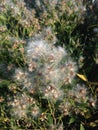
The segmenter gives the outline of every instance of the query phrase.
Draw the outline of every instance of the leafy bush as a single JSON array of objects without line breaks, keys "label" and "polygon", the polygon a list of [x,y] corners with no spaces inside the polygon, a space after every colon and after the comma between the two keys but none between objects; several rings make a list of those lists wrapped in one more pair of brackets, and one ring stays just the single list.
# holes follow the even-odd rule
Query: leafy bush
[{"label": "leafy bush", "polygon": [[[53,0],[44,1],[46,0],[31,1],[6,0],[1,0],[0,3],[0,71],[0,129],[9,130],[13,130],[17,129],[22,130],[32,129],[37,130],[46,130],[50,129],[55,130],[61,130],[68,129],[73,130],[95,129],[98,123],[96,116],[94,119],[94,116],[97,115],[97,95],[98,77],[96,72],[91,71],[95,69],[98,70],[98,57],[97,34],[97,27],[96,23],[98,18],[93,10],[93,6],[90,8],[92,4],[90,0],[84,3],[80,0]],[[90,19],[94,17],[94,22]],[[93,76],[93,72],[95,76]]]}]

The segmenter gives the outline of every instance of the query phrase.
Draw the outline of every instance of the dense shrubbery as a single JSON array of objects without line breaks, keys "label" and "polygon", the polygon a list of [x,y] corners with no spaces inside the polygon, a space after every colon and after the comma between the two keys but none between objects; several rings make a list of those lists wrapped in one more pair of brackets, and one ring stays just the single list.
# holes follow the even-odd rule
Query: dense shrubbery
[{"label": "dense shrubbery", "polygon": [[73,1],[67,0],[36,0],[32,1],[30,0],[26,1],[20,0],[1,0],[0,3],[0,129],[9,130],[29,130],[27,129],[36,130],[73,130],[96,129],[98,124],[97,115],[97,96],[98,88],[97,90],[98,82],[98,47],[97,42],[98,38],[98,32],[97,23],[98,17],[96,14],[96,4],[93,5],[91,1],[71,0]]}]

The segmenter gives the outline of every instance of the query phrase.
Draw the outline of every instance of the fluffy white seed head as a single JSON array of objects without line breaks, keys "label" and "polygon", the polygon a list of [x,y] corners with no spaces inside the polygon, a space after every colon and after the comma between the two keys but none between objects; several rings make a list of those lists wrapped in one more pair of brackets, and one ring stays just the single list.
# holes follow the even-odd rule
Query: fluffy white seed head
[{"label": "fluffy white seed head", "polygon": [[23,93],[25,94],[15,94],[17,95],[13,97],[15,98],[13,99],[10,98],[8,102],[8,106],[10,106],[11,110],[12,110],[11,115],[17,119],[26,118],[29,116],[27,115],[29,110],[27,109],[32,106],[33,103],[35,106],[36,102],[35,99],[34,99],[31,97],[27,96],[27,94]]},{"label": "fluffy white seed head", "polygon": [[54,86],[53,84],[48,86],[43,90],[44,98],[46,98],[47,99],[55,102],[56,101],[62,99],[64,94],[62,90],[57,86]]}]

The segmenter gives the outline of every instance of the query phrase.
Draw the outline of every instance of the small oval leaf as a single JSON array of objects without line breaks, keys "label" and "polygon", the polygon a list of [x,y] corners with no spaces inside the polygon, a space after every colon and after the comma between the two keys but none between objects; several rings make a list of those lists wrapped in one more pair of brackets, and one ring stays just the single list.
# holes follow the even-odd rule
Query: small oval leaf
[{"label": "small oval leaf", "polygon": [[81,124],[80,125],[80,130],[85,130],[84,126]]},{"label": "small oval leaf", "polygon": [[81,74],[77,74],[78,77],[84,81],[88,82],[86,81],[88,81],[86,77],[85,76]]}]

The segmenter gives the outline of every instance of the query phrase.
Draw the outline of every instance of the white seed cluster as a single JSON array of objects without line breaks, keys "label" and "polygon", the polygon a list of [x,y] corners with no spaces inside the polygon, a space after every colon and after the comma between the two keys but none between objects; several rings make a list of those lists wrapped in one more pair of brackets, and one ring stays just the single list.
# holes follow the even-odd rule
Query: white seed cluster
[{"label": "white seed cluster", "polygon": [[[39,37],[37,38],[33,38],[31,42],[30,40],[25,48],[27,60],[27,67],[23,70],[22,68],[18,68],[15,70],[15,74],[13,76],[14,81],[19,85],[21,86],[21,90],[25,92],[26,91],[25,95],[22,95],[19,97],[16,96],[13,101],[10,102],[14,110],[14,115],[16,115],[19,117],[21,117],[26,116],[29,104],[29,100],[32,101],[30,102],[32,105],[33,101],[32,97],[29,99],[28,98],[26,94],[27,93],[35,94],[40,93],[41,93],[46,100],[51,100],[49,101],[55,102],[62,99],[64,95],[63,89],[61,89],[61,86],[64,84],[71,84],[76,73],[77,69],[76,63],[70,58],[64,48],[60,47],[56,47],[54,46],[56,45],[47,43],[45,40],[39,38]],[[36,105],[34,105],[33,108],[31,106],[30,111],[31,112],[30,114],[35,117],[37,115],[39,115],[39,107]]]},{"label": "white seed cluster", "polygon": [[[77,114],[86,115],[84,114],[88,111],[87,107],[93,107],[93,109],[96,105],[96,100],[93,100],[95,99],[91,96],[89,94],[87,90],[87,87],[83,84],[84,85],[80,84],[78,84],[72,89],[67,91],[65,101],[64,101],[60,104],[59,108],[63,115],[70,115],[68,114],[75,112],[73,113]],[[86,106],[82,108],[81,105],[82,105]]]},{"label": "white seed cluster", "polygon": [[[23,94],[18,94],[14,96],[14,99],[11,99],[10,97],[8,104],[10,107],[11,109],[12,107],[11,111],[11,115],[16,118],[18,119],[25,118],[23,117],[27,118],[27,114],[29,114],[30,112],[31,116],[36,116],[39,112],[39,111],[38,107],[34,107],[36,106],[36,102],[35,99],[34,99],[30,97],[26,94],[25,93]],[[36,111],[35,113],[35,108],[37,108]]]}]

